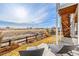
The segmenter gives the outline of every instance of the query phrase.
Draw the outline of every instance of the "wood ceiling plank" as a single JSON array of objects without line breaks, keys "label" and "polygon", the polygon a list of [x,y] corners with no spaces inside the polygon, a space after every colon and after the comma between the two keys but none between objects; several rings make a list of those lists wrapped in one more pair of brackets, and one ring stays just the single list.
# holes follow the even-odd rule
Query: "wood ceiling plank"
[{"label": "wood ceiling plank", "polygon": [[58,10],[60,11],[58,12],[60,15],[67,14],[75,13],[76,7],[77,9],[77,4],[64,8]]}]

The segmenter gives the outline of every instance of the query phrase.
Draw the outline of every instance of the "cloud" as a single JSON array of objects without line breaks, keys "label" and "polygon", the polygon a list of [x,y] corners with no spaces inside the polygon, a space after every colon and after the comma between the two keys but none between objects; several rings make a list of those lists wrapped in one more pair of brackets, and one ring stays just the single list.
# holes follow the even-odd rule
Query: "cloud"
[{"label": "cloud", "polygon": [[47,7],[44,7],[36,11],[35,14],[32,15],[29,20],[31,23],[40,23],[46,20],[44,19],[47,17],[48,13],[46,10],[46,8],[49,6],[45,6]]},{"label": "cloud", "polygon": [[[8,5],[8,7],[6,3],[5,5],[7,6],[3,7],[3,5],[1,9],[3,10],[0,10],[0,20],[5,21],[8,23],[8,24],[0,22],[0,27],[3,26],[1,27],[5,26],[6,27],[7,26],[14,27],[18,28],[16,27],[24,27],[22,28],[27,27],[53,27],[54,26],[55,28],[56,23],[55,25],[56,21],[54,20],[56,17],[55,18],[56,14],[56,10],[55,12],[56,7],[55,9],[55,4],[51,5],[53,4],[45,4],[47,5],[43,4],[45,5],[41,4],[42,5],[38,4],[34,5],[29,4],[29,6],[27,6],[28,4],[23,5],[21,4],[17,5],[19,4]],[[23,16],[19,15],[22,17],[17,17],[16,14],[16,12],[18,12],[17,16],[20,12],[21,15],[20,11],[22,11],[23,10],[23,13],[25,16]],[[25,12],[27,12],[27,15],[25,15],[24,11]],[[19,9],[23,9],[21,10],[19,10]],[[16,11],[17,8],[18,10]]]},{"label": "cloud", "polygon": [[[22,9],[22,8],[25,8],[21,6],[12,6],[11,9],[8,7],[8,9],[3,11],[5,11],[5,13],[3,13],[3,15],[2,14],[0,14],[0,20],[9,21],[9,22],[15,22],[15,23],[28,23],[28,24],[32,24],[32,23],[40,23],[44,21],[48,14],[48,12],[46,11],[46,9],[49,6],[43,7],[38,10],[34,14],[29,14],[29,12],[28,9]],[[24,17],[22,15],[19,15],[19,14],[23,14],[24,13],[24,11],[28,13],[26,16],[24,15]],[[18,14],[16,13],[16,10],[20,12]],[[23,13],[22,13],[21,9],[23,10]],[[20,10],[18,10],[19,8]],[[20,16],[22,16],[21,18]],[[21,13],[20,13],[21,10]],[[30,11],[32,11],[30,10]],[[25,10],[26,10],[26,11]],[[17,14],[17,15],[16,15]],[[18,16],[19,16],[19,17]]]},{"label": "cloud", "polygon": [[40,23],[44,21],[45,21],[45,19],[48,14],[47,11],[45,14],[44,12],[41,16],[41,14],[34,19],[35,23]]}]

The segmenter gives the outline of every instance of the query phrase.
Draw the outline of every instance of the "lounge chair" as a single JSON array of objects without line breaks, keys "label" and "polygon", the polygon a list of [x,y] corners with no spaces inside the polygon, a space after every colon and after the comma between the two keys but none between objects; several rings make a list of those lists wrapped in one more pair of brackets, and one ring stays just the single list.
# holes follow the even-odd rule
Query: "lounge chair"
[{"label": "lounge chair", "polygon": [[59,55],[67,54],[72,56],[73,55],[72,50],[74,50],[77,46],[77,40],[74,38],[69,38],[63,37],[61,41],[60,41],[58,45],[52,44],[49,45],[49,47],[54,54],[55,52],[55,56],[56,55],[60,54]]},{"label": "lounge chair", "polygon": [[42,56],[44,49],[45,48],[41,48],[41,49],[29,50],[19,51],[21,57],[22,56]]},{"label": "lounge chair", "polygon": [[[42,53],[37,49],[41,49],[44,48],[44,50],[42,54],[37,56],[55,56],[56,55],[52,53],[50,49],[48,49],[48,45],[44,43],[41,44],[37,46],[27,47],[27,51],[32,50],[30,51],[37,50],[39,51],[36,53],[35,51],[34,54],[36,54],[36,56],[38,52],[39,53]],[[30,52],[24,52],[28,54]],[[29,54],[29,56],[30,56],[30,55]]]},{"label": "lounge chair", "polygon": [[49,47],[54,54],[57,55],[62,55],[67,54],[71,56],[73,56],[72,49],[73,51],[76,46],[74,45],[59,45],[61,46],[57,45],[56,44],[56,48],[55,45],[51,45],[53,46]]},{"label": "lounge chair", "polygon": [[73,56],[73,54],[72,50],[74,50],[75,46],[68,46],[64,45],[61,50],[56,53],[58,54],[62,54],[60,55],[67,54],[71,56]]}]

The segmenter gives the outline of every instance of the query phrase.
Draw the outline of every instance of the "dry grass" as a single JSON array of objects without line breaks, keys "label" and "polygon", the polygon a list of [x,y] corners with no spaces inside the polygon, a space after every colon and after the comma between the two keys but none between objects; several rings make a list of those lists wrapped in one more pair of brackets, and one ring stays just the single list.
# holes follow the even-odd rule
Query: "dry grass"
[{"label": "dry grass", "polygon": [[19,52],[18,51],[22,50],[26,50],[28,48],[26,47],[32,46],[36,46],[42,43],[46,43],[49,44],[57,42],[56,41],[56,39],[55,34],[54,36],[48,37],[39,41],[29,44],[27,44],[23,45],[16,49],[8,53],[3,55],[4,56],[19,56]]}]

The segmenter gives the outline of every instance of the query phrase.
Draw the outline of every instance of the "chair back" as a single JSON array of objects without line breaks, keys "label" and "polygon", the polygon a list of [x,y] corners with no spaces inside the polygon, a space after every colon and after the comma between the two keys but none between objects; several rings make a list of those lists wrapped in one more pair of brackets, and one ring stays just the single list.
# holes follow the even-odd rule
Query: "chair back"
[{"label": "chair back", "polygon": [[61,54],[68,53],[70,51],[74,50],[75,46],[68,46],[64,45],[61,49],[61,50],[57,52],[57,54]]}]

